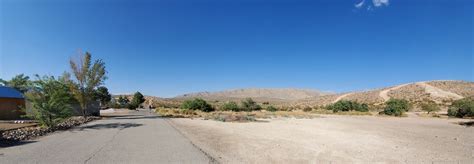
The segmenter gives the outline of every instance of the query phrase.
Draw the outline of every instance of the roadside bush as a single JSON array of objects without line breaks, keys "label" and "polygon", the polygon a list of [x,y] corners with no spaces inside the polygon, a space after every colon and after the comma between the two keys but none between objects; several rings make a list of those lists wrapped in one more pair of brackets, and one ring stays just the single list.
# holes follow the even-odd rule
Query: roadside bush
[{"label": "roadside bush", "polygon": [[336,112],[343,111],[351,111],[353,110],[361,112],[367,112],[368,110],[368,105],[366,104],[361,104],[357,102],[353,101],[344,100],[340,100],[335,103],[327,106],[326,105],[326,109],[331,110],[336,113]]},{"label": "roadside bush", "polygon": [[60,122],[72,115],[72,110],[71,103],[76,102],[69,90],[68,86],[64,82],[57,80],[53,77],[45,76],[41,78],[37,75],[38,80],[33,82],[33,89],[26,94],[27,99],[31,102],[33,106],[32,113],[27,116],[37,120],[38,120],[41,125],[48,127],[54,127]]},{"label": "roadside bush", "polygon": [[457,100],[452,103],[448,110],[448,116],[461,118],[466,116],[470,117],[474,117],[474,99],[472,98],[462,98],[464,99]]},{"label": "roadside bush", "polygon": [[181,106],[182,109],[199,110],[206,112],[209,112],[214,111],[214,108],[204,100],[199,98],[197,98],[193,100],[188,100],[184,101],[182,105]]},{"label": "roadside bush", "polygon": [[240,111],[239,107],[238,107],[237,103],[233,102],[228,102],[226,103],[221,106],[221,110],[228,111]]},{"label": "roadside bush", "polygon": [[307,106],[304,108],[303,109],[304,112],[308,112],[312,111],[312,108],[308,106]]},{"label": "roadside bush", "polygon": [[261,108],[261,106],[259,105],[254,101],[250,98],[248,98],[241,102],[242,106],[241,107],[243,111],[253,111],[260,110]]},{"label": "roadside bush", "polygon": [[386,102],[385,103],[385,107],[383,113],[384,114],[394,116],[398,116],[398,117],[403,115],[403,113],[408,111],[409,109],[409,104],[407,100],[399,99],[391,99]]},{"label": "roadside bush", "polygon": [[434,112],[439,111],[441,110],[437,104],[433,101],[428,101],[428,100],[426,101],[420,105],[420,106],[422,110],[427,112],[429,114],[430,112]]},{"label": "roadside bush", "polygon": [[266,109],[267,111],[272,112],[276,112],[277,110],[277,108],[273,106],[268,106]]}]

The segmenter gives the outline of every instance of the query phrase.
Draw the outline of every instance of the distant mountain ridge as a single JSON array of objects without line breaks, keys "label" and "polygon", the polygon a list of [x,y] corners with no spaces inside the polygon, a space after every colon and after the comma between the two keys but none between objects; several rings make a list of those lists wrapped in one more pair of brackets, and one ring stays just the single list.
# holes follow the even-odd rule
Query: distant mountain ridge
[{"label": "distant mountain ridge", "polygon": [[[392,98],[404,99],[414,103],[418,103],[427,100],[431,100],[441,104],[446,104],[452,101],[466,97],[474,97],[474,82],[455,80],[436,80],[432,81],[427,81],[415,82],[380,88],[370,90],[341,93],[322,92],[317,90],[307,89],[279,88],[254,88],[236,89],[213,92],[200,92],[185,94],[171,98],[163,98],[151,96],[145,96],[146,100],[144,104],[165,104],[169,106],[178,106],[184,100],[196,98],[201,98],[210,101],[220,102],[233,101],[237,102],[246,98],[251,98],[258,102],[268,102],[272,104],[284,106],[317,106],[330,104],[342,100],[348,100],[375,105],[379,105]],[[130,100],[133,95],[126,95]],[[118,95],[113,96],[118,98]]]},{"label": "distant mountain ridge", "polygon": [[227,90],[215,92],[202,92],[192,93],[181,95],[174,98],[180,99],[195,98],[199,97],[199,98],[216,100],[229,98],[232,99],[240,99],[247,98],[264,99],[295,100],[308,98],[331,94],[332,93],[308,89],[279,88],[246,88],[242,89],[237,89]]},{"label": "distant mountain ridge", "polygon": [[427,100],[431,100],[441,104],[466,97],[474,97],[474,82],[450,80],[434,80],[432,81],[427,81],[415,82],[388,87],[370,90],[366,91],[342,93],[322,96],[298,100],[292,105],[305,105],[310,106],[331,104],[339,100],[348,100],[371,104],[381,104],[392,98],[400,99],[404,99],[414,103],[421,102]]}]

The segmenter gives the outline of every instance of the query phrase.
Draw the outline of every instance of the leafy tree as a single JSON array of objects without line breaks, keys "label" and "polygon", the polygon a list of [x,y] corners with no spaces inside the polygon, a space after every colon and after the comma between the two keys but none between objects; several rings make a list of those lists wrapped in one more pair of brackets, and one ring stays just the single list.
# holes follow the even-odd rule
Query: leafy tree
[{"label": "leafy tree", "polygon": [[11,79],[12,80],[6,81],[0,78],[0,82],[1,84],[6,86],[11,87],[21,92],[22,93],[26,93],[31,86],[31,81],[29,80],[29,76],[25,76],[24,74],[20,74],[15,76]]},{"label": "leafy tree", "polygon": [[256,103],[256,102],[252,100],[254,99],[248,98],[247,98],[241,102],[241,104],[242,110],[247,111],[251,111],[260,110],[261,108],[261,106]]},{"label": "leafy tree", "polygon": [[121,107],[123,107],[127,106],[129,102],[128,98],[121,96],[118,98],[118,103],[119,103]]},{"label": "leafy tree", "polygon": [[386,102],[385,103],[386,106],[383,112],[384,114],[389,115],[398,116],[402,116],[405,111],[406,113],[409,109],[409,104],[407,100],[399,99],[391,99]]},{"label": "leafy tree", "polygon": [[228,102],[224,104],[223,105],[221,108],[222,110],[227,111],[239,111],[240,109],[237,104],[238,103],[232,102]]},{"label": "leafy tree", "polygon": [[88,51],[84,54],[81,54],[79,60],[75,60],[71,59],[70,62],[71,69],[75,79],[73,80],[68,79],[70,89],[80,105],[83,116],[85,117],[88,115],[86,110],[87,110],[89,104],[93,101],[93,97],[95,88],[101,85],[107,79],[105,67],[105,63],[101,60],[96,60],[92,63],[91,59],[91,55]]},{"label": "leafy tree", "polygon": [[112,96],[111,98],[111,94],[109,93],[107,88],[103,86],[101,86],[96,89],[98,90],[95,90],[95,95],[93,96],[97,99],[95,100],[99,100],[101,104],[101,106],[108,104],[109,101],[110,103]]},{"label": "leafy tree", "polygon": [[181,106],[182,109],[199,110],[206,112],[209,112],[214,111],[214,108],[204,100],[199,98],[197,98],[193,100],[188,100],[184,101],[182,105]]},{"label": "leafy tree", "polygon": [[131,102],[128,107],[130,109],[135,109],[139,107],[141,103],[142,104],[145,100],[144,97],[140,92],[136,92],[133,97]]},{"label": "leafy tree", "polygon": [[38,80],[33,82],[33,87],[32,91],[26,94],[27,99],[33,104],[32,114],[27,115],[39,121],[43,126],[52,127],[56,126],[59,122],[66,118],[70,117],[72,114],[72,109],[71,105],[75,100],[72,95],[69,91],[69,87],[63,82],[52,77],[43,76],[45,77],[40,78],[37,74]]},{"label": "leafy tree", "polygon": [[439,106],[433,101],[429,100],[425,100],[425,102],[420,105],[422,110],[427,112],[429,114],[430,112],[434,112],[439,111],[441,110]]},{"label": "leafy tree", "polygon": [[462,99],[461,99],[454,101],[448,110],[448,115],[452,117],[457,117],[461,118],[466,116],[470,117],[474,117],[474,99],[472,98],[464,98]]}]

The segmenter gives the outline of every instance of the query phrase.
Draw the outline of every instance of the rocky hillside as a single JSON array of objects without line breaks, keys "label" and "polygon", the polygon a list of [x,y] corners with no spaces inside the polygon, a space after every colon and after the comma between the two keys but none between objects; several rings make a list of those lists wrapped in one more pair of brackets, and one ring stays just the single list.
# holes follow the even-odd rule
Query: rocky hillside
[{"label": "rocky hillside", "polygon": [[242,99],[250,97],[258,101],[291,101],[310,98],[317,97],[324,95],[328,95],[329,93],[319,91],[315,90],[295,89],[267,89],[251,88],[246,89],[241,89],[229,90],[217,92],[202,92],[186,94],[176,97],[176,99],[186,99],[195,98],[199,97],[208,100],[235,100]]},{"label": "rocky hillside", "polygon": [[351,100],[374,105],[382,104],[383,103],[391,98],[404,99],[414,103],[421,102],[425,100],[432,100],[440,104],[444,104],[461,98],[474,96],[474,82],[462,81],[455,81],[442,80],[438,81],[433,81],[409,83],[390,87],[360,92],[352,92],[340,94],[322,96],[314,98],[308,98],[299,100],[291,105],[305,105],[310,106],[325,105],[333,103],[339,100]]},{"label": "rocky hillside", "polygon": [[[202,98],[213,103],[218,102],[233,101],[237,102],[249,97],[260,103],[267,102],[280,106],[317,106],[330,104],[340,100],[350,100],[373,105],[379,105],[392,98],[404,99],[414,103],[418,103],[427,100],[432,100],[440,104],[448,104],[454,100],[474,96],[474,82],[464,81],[439,80],[435,81],[417,82],[382,88],[365,91],[356,92],[340,93],[335,94],[326,92],[322,92],[315,90],[293,89],[259,89],[255,88],[247,89],[239,89],[216,92],[201,92],[181,95],[174,98],[162,98],[151,96],[145,96],[146,101],[143,105],[178,107],[183,100],[195,98]],[[125,95],[130,99],[133,97],[130,95]]]}]

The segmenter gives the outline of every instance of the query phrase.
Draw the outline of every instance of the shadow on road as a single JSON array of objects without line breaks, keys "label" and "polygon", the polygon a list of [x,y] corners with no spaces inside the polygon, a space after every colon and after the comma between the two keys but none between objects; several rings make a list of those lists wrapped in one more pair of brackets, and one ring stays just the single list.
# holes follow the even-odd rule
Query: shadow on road
[{"label": "shadow on road", "polygon": [[116,119],[151,119],[162,118],[164,117],[153,115],[146,116],[144,115],[114,115],[116,116],[112,115],[108,115],[110,116],[101,116],[105,118]]},{"label": "shadow on road", "polygon": [[457,124],[462,125],[467,127],[471,127],[474,126],[474,121],[470,121],[466,122],[460,122]]},{"label": "shadow on road", "polygon": [[[36,142],[38,141],[13,141],[0,139],[0,148],[4,148],[9,147],[18,146],[27,144]],[[0,156],[1,158],[1,153]]]},{"label": "shadow on road", "polygon": [[81,131],[87,129],[93,129],[97,130],[104,129],[111,129],[115,128],[122,129],[130,128],[142,126],[144,124],[130,123],[106,123],[104,124],[97,124],[91,125],[80,127],[77,130]]}]

